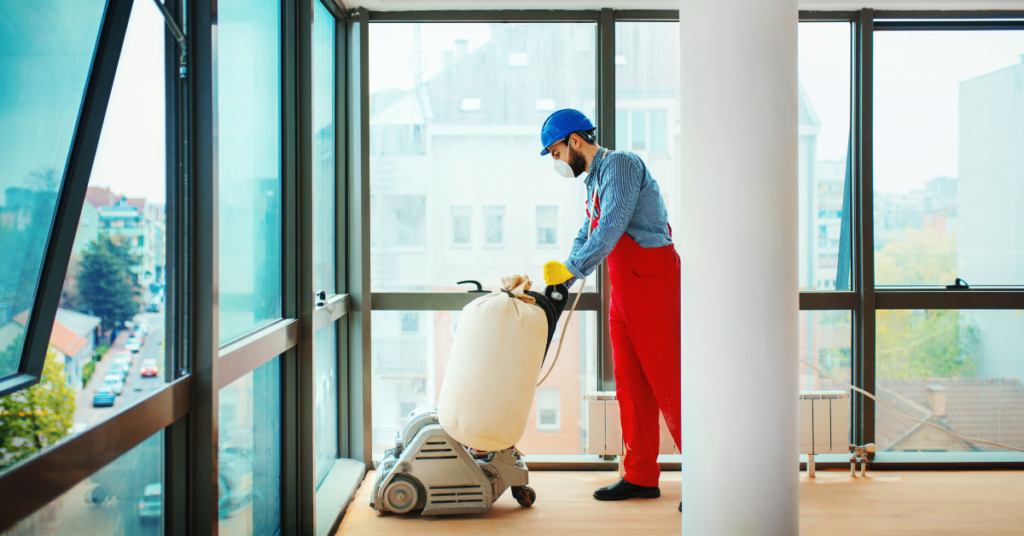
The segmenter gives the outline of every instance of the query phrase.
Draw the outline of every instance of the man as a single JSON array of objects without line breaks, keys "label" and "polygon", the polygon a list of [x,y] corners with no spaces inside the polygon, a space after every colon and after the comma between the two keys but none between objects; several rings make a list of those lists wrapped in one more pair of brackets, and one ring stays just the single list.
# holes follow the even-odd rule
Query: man
[{"label": "man", "polygon": [[547,285],[565,283],[570,287],[577,279],[592,273],[602,260],[607,259],[611,283],[611,305],[609,327],[614,356],[614,372],[626,453],[624,461],[625,476],[617,484],[594,491],[597,500],[617,500],[660,497],[658,459],[660,434],[659,411],[663,414],[677,447],[680,443],[680,261],[672,240],[665,207],[659,187],[642,160],[634,153],[608,150],[597,145],[594,124],[578,110],[566,109],[552,113],[541,128],[542,155],[552,154],[556,171],[570,179],[586,172],[587,218],[565,263],[550,260],[543,268]]}]

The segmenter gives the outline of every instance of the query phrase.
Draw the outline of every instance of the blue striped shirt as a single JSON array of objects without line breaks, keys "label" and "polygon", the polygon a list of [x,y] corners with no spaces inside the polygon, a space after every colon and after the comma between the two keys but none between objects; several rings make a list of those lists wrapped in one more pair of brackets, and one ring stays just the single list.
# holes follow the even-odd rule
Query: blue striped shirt
[{"label": "blue striped shirt", "polygon": [[668,227],[667,212],[657,181],[653,178],[643,161],[636,154],[624,151],[608,151],[606,155],[602,148],[592,161],[586,180],[588,206],[596,187],[599,218],[599,224],[592,232],[588,241],[589,216],[575,240],[566,266],[575,277],[565,283],[570,287],[578,278],[591,273],[614,249],[624,232],[643,248],[658,248],[673,244]]}]

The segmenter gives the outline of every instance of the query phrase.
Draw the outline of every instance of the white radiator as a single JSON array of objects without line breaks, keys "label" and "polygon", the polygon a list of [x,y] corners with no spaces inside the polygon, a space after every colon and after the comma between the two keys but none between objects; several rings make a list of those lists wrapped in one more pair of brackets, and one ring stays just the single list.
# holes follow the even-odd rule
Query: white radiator
[{"label": "white radiator", "polygon": [[850,449],[848,423],[849,415],[849,393],[845,391],[800,391],[799,396],[799,453],[808,455],[807,469],[809,478],[814,476],[814,454],[848,454]]},{"label": "white radiator", "polygon": [[[623,455],[624,447],[621,429],[619,406],[615,392],[592,392],[583,398],[587,401],[588,415],[588,423],[586,453],[594,455]],[[661,430],[659,454],[678,454],[676,446],[663,417],[659,411],[659,417]]]}]

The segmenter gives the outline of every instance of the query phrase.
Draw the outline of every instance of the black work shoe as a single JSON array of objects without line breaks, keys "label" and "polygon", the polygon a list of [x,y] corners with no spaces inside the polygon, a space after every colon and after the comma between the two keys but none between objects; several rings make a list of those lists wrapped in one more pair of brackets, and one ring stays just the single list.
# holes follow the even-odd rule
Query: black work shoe
[{"label": "black work shoe", "polygon": [[630,483],[624,479],[620,479],[616,484],[596,490],[593,495],[595,499],[603,501],[612,501],[625,500],[635,498],[656,498],[660,497],[660,488],[640,486]]}]

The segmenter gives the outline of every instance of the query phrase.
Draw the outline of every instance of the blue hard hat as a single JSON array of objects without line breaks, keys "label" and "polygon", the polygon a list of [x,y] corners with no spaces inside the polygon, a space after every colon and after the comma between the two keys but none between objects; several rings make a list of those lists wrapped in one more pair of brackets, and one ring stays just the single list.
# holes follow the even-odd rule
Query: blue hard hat
[{"label": "blue hard hat", "polygon": [[594,125],[586,115],[576,109],[563,109],[554,112],[546,119],[542,127],[541,136],[542,146],[541,157],[550,153],[546,148],[553,144],[563,140],[575,132],[595,129]]}]

